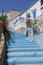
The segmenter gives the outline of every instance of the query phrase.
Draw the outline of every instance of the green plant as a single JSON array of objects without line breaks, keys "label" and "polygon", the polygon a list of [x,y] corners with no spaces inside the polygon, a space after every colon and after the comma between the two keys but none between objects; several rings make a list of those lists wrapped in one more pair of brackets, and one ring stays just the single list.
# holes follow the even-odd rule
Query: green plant
[{"label": "green plant", "polygon": [[8,19],[7,15],[2,12],[2,15],[0,16],[0,20],[2,23],[1,27],[2,25],[1,29],[2,27],[2,31],[4,31],[4,28],[6,27],[3,27],[7,25],[5,23],[9,22],[7,21],[7,17]]},{"label": "green plant", "polygon": [[5,14],[6,15],[1,15],[1,17],[0,18],[2,19],[0,19],[2,23],[3,22],[7,22],[7,15]]}]

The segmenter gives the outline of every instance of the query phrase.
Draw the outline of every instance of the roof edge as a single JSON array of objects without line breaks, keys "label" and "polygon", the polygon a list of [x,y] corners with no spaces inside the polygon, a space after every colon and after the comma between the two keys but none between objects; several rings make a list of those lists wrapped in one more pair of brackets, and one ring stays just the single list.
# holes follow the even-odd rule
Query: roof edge
[{"label": "roof edge", "polygon": [[36,3],[40,0],[36,0],[36,1],[32,3],[29,7],[24,10],[26,11],[21,12],[18,16],[13,19],[12,21],[16,18],[21,15],[25,12]]}]

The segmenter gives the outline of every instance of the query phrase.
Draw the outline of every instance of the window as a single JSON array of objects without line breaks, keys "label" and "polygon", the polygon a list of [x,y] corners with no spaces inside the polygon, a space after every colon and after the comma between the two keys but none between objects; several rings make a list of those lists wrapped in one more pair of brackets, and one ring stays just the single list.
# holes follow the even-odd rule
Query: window
[{"label": "window", "polygon": [[20,17],[20,22],[24,22],[25,20],[25,18],[24,17]]},{"label": "window", "polygon": [[30,18],[30,12],[27,16],[27,18]]},{"label": "window", "polygon": [[33,10],[33,17],[35,20],[36,16],[36,10],[37,9]]}]

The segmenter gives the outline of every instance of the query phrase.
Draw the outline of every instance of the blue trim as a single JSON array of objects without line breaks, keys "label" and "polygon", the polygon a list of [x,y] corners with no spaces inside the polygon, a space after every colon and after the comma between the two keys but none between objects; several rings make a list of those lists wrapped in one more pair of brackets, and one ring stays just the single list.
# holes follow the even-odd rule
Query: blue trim
[{"label": "blue trim", "polygon": [[36,10],[37,9],[33,10],[33,17],[35,20],[36,16]]},{"label": "blue trim", "polygon": [[29,7],[25,9],[26,10],[21,13],[16,17],[14,19],[18,17],[19,16],[20,16],[25,12],[36,3],[40,0],[35,0]]},{"label": "blue trim", "polygon": [[21,15],[25,12],[31,7],[40,0],[36,0],[26,9],[24,10],[26,11],[23,11],[20,15],[19,13],[19,17]]}]

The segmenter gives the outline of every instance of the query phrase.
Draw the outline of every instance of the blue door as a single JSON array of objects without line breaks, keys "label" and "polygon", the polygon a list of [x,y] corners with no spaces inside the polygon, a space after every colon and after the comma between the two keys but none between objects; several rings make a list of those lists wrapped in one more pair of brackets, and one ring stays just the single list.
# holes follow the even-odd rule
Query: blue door
[{"label": "blue door", "polygon": [[34,10],[33,13],[33,17],[35,20],[36,16],[36,10]]}]

